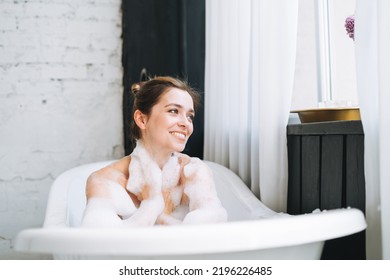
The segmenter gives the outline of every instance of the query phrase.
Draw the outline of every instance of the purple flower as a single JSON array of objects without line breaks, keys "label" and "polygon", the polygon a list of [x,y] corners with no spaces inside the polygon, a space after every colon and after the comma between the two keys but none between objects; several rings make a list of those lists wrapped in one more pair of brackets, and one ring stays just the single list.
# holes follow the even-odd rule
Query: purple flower
[{"label": "purple flower", "polygon": [[348,36],[354,40],[354,15],[347,17],[345,21],[345,26]]}]

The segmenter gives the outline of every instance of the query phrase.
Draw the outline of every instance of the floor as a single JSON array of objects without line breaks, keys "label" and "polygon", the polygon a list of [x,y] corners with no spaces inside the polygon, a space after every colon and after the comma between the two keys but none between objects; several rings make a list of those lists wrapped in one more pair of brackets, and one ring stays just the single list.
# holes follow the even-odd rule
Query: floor
[{"label": "floor", "polygon": [[49,254],[37,254],[27,253],[17,252],[11,249],[7,250],[4,250],[0,251],[0,260],[49,260],[53,259],[51,255]]}]

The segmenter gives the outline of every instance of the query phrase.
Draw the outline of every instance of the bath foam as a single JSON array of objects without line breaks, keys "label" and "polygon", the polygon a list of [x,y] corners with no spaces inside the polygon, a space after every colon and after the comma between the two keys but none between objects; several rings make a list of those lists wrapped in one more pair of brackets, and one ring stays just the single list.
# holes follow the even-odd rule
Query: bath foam
[{"label": "bath foam", "polygon": [[[131,192],[137,195],[141,202],[140,208],[128,219],[132,225],[140,222],[144,219],[148,219],[149,223],[144,223],[144,225],[152,225],[153,218],[158,224],[168,224],[168,225],[184,223],[183,224],[224,222],[227,221],[227,216],[226,211],[219,200],[216,192],[211,170],[199,158],[190,158],[189,162],[183,168],[183,177],[181,178],[181,166],[179,160],[179,155],[173,154],[161,170],[156,163],[150,156],[139,140],[131,156],[131,162],[129,168],[130,177],[126,188]],[[173,203],[173,209],[167,211],[161,208],[161,199],[164,192],[168,194],[169,198],[169,203]],[[144,187],[148,187],[146,200],[142,197],[145,192]],[[185,203],[183,199],[183,191],[188,198]],[[189,208],[185,206],[189,203]],[[178,207],[181,205],[185,207]]]},{"label": "bath foam", "polygon": [[124,227],[152,226],[156,224],[172,225],[183,224],[196,224],[222,222],[227,222],[227,214],[218,197],[212,173],[208,166],[198,158],[191,158],[187,156],[174,153],[161,170],[157,164],[151,157],[140,141],[138,141],[136,147],[132,152],[129,167],[129,179],[126,186],[127,190],[137,196],[141,203],[137,209],[132,200],[122,186],[114,181],[109,180],[103,181],[108,191],[110,197],[89,199],[87,206],[84,212],[82,224],[83,227]]},{"label": "bath foam", "polygon": [[185,217],[182,224],[196,224],[220,222],[227,222],[227,212],[222,206],[217,194],[212,172],[207,165],[197,158],[192,158],[190,162],[184,168],[184,173],[185,181],[184,192],[187,196],[189,200],[189,212]]},{"label": "bath foam", "polygon": [[162,171],[143,146],[139,140],[131,155],[131,161],[129,167],[129,179],[126,186],[127,190],[136,195],[141,202],[139,207],[133,215],[124,221],[125,224],[129,226],[150,226],[154,225],[158,217],[164,211],[164,199],[162,193],[162,188],[163,178]]},{"label": "bath foam", "polygon": [[122,226],[122,218],[126,219],[126,218],[131,216],[137,209],[130,197],[120,184],[111,180],[101,180],[101,184],[104,184],[108,193],[108,197],[93,197],[88,200],[88,207],[84,210],[81,227],[107,227],[109,228]]},{"label": "bath foam", "polygon": [[84,215],[82,221],[82,227],[96,228],[115,228],[123,226],[122,219],[118,216],[113,204],[113,200],[108,198],[91,198],[88,202],[88,206],[85,210]]}]

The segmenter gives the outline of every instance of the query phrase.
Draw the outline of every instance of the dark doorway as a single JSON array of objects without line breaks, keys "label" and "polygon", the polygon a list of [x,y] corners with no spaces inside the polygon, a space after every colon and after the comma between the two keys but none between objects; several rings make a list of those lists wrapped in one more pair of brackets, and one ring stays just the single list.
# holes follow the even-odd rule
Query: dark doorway
[{"label": "dark doorway", "polygon": [[[124,69],[124,76],[123,80],[124,86],[123,111],[124,121],[125,149],[126,154],[131,153],[133,148],[130,139],[130,131],[129,126],[132,115],[133,98],[130,89],[132,84],[145,78],[145,76],[168,75],[181,78],[187,80],[190,85],[201,93],[203,105],[204,79],[205,43],[205,0],[123,0],[122,4],[123,16],[123,54],[122,61]],[[194,132],[190,139],[184,152],[190,156],[203,157],[204,116],[204,109],[202,106],[194,119]]]}]

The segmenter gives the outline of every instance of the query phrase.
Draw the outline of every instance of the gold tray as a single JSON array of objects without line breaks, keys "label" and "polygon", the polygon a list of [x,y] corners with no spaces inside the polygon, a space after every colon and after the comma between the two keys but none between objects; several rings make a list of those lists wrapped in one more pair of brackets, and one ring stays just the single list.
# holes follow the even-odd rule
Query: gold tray
[{"label": "gold tray", "polygon": [[291,111],[291,113],[298,113],[301,123],[321,122],[330,121],[354,120],[361,120],[360,112],[359,108],[354,107],[352,108],[319,108],[313,109],[299,110]]}]

